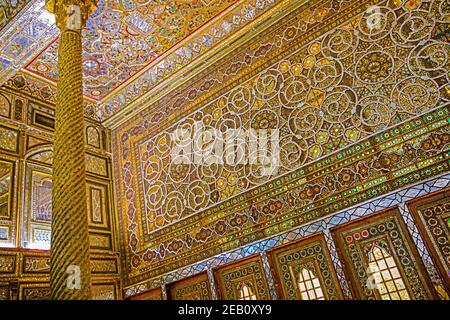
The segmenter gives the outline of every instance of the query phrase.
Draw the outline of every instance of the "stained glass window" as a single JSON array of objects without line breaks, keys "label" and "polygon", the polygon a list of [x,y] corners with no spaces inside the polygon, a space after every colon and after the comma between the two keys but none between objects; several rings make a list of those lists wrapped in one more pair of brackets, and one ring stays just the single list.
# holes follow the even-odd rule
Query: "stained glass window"
[{"label": "stained glass window", "polygon": [[238,286],[241,287],[237,290],[239,290],[239,300],[257,300],[257,298],[253,290],[251,285],[247,283],[245,283]]},{"label": "stained glass window", "polygon": [[378,290],[382,300],[410,300],[410,297],[396,263],[394,259],[382,243],[375,243],[368,253],[369,265],[369,274],[370,272],[369,281],[372,276],[374,284],[374,289]]},{"label": "stained glass window", "polygon": [[324,300],[324,296],[321,285],[319,280],[312,271],[305,268],[302,268],[298,273],[297,282],[298,290],[300,291],[300,295],[302,300]]}]

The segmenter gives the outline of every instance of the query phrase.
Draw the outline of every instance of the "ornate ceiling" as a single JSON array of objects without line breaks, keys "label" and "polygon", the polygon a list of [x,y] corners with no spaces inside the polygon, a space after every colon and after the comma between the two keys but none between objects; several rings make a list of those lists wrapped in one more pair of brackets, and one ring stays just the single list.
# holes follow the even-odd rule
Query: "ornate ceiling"
[{"label": "ornate ceiling", "polygon": [[[109,118],[122,110],[132,102],[142,97],[158,85],[214,47],[215,44],[227,38],[280,1],[270,0],[100,0],[97,11],[91,16],[83,33],[84,92],[89,110],[88,115],[102,121]],[[57,64],[58,31],[55,26],[53,17],[43,9],[44,0],[32,0],[27,3],[21,12],[14,17],[10,9],[0,11],[0,26],[6,26],[0,32],[1,43],[0,48],[0,77],[3,83],[19,72],[41,81],[55,85],[58,79]],[[0,2],[0,9],[5,2],[14,2],[19,7],[19,1],[5,0]]]},{"label": "ornate ceiling", "polygon": [[[101,0],[98,5],[98,10],[92,15],[83,33],[84,87],[84,92],[87,97],[97,100],[103,99],[115,89],[183,39],[191,34],[213,18],[237,2],[237,0],[219,0],[183,1],[149,0],[121,1],[115,0],[111,1]],[[55,82],[58,78],[57,69],[57,56],[58,40],[52,43],[29,64],[25,68],[29,71]]]}]

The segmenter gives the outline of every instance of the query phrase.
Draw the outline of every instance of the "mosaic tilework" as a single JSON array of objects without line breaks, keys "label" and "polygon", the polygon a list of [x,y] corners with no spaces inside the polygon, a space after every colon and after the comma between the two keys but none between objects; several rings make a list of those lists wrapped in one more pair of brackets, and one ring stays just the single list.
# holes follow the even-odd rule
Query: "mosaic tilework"
[{"label": "mosaic tilework", "polygon": [[[200,2],[195,3],[175,1],[168,1],[151,3],[139,1],[111,1],[99,0],[97,11],[91,15],[83,32],[83,56],[84,94],[90,98],[100,100],[121,84],[186,37],[193,33],[214,17],[218,15],[237,2],[237,0],[215,0],[208,3]],[[58,57],[57,50],[60,40],[56,40],[33,60],[25,69],[57,83],[58,77]]]},{"label": "mosaic tilework", "polygon": [[[399,206],[402,217],[406,223],[409,231],[412,236],[414,242],[425,265],[427,271],[434,285],[438,285],[443,287],[443,283],[441,279],[438,274],[427,248],[424,243],[422,236],[421,236],[408,208],[404,200]],[[406,198],[412,195],[405,195]]]},{"label": "mosaic tilework", "polygon": [[41,51],[46,44],[58,35],[58,30],[54,23],[54,17],[47,12],[44,8],[45,0],[34,0],[29,2],[26,6],[0,33],[1,42],[0,47],[0,86],[4,83],[28,61],[32,58],[33,55]]},{"label": "mosaic tilework", "polygon": [[[243,244],[283,230],[291,229],[294,224],[303,224],[311,220],[316,219],[355,203],[375,196],[380,193],[385,193],[398,188],[402,185],[425,178],[429,174],[438,174],[443,171],[447,171],[446,150],[445,141],[449,136],[445,128],[446,121],[437,121],[444,126],[439,134],[427,134],[420,126],[420,121],[417,119],[402,125],[406,129],[413,123],[418,126],[412,135],[405,133],[405,139],[412,139],[418,133],[423,136],[414,142],[395,139],[387,132],[376,138],[372,138],[353,148],[362,154],[344,161],[344,152],[333,155],[334,160],[326,159],[312,165],[315,169],[307,167],[298,173],[294,172],[289,176],[284,176],[279,180],[269,184],[270,192],[265,185],[257,191],[251,191],[246,194],[249,200],[245,205],[236,201],[245,201],[244,196],[199,213],[195,217],[178,222],[182,226],[195,221],[199,228],[187,230],[194,235],[190,237],[197,240],[194,244],[201,250],[208,250],[206,239],[212,250],[224,249],[239,246],[233,237],[224,239],[224,233],[217,230],[208,234],[207,230],[216,224],[212,219],[223,219],[225,224],[233,226],[233,220],[239,221],[242,225],[249,227],[263,223],[269,219],[276,219],[278,226],[267,226],[265,231],[248,233],[239,230]],[[177,261],[173,260],[174,268],[181,263],[181,245],[176,248],[170,243],[176,242],[169,229],[163,229],[159,235],[167,239],[169,252],[164,252],[164,256],[150,248],[144,257],[145,261],[175,259],[170,256],[177,251]],[[329,173],[341,165],[345,166],[351,160],[352,165],[342,170],[351,173],[356,180],[355,167],[360,168],[369,166],[366,177],[359,181],[357,185],[340,183],[346,178],[338,174]],[[334,188],[330,196],[325,193],[329,185],[333,187],[339,185],[344,188],[351,187],[351,191],[340,192]],[[421,173],[416,173],[418,163],[427,166],[434,161],[438,161],[435,168],[441,168],[436,171],[431,167],[422,169]],[[431,154],[424,151],[432,141],[440,141],[442,145],[433,150]],[[270,207],[277,202],[281,202],[283,210],[278,210],[275,204],[273,212],[265,213],[264,208]],[[381,136],[392,140],[376,147],[371,147]],[[214,241],[219,239],[223,241],[228,240],[230,244],[226,247],[217,248]],[[368,153],[364,150],[377,153],[365,160],[354,161],[360,157],[367,157]],[[382,166],[395,166],[394,170],[387,168],[377,169],[377,162]],[[319,173],[307,175],[302,179],[302,173],[315,171],[319,169]],[[315,200],[307,196],[308,192],[317,192]],[[209,219],[211,226],[199,223],[204,219]],[[166,250],[161,241],[156,241],[159,245],[158,250]],[[378,160],[394,156],[398,160]],[[369,189],[373,184],[377,185],[375,193]],[[290,183],[290,177],[295,178],[296,184]],[[288,192],[289,188],[280,186],[292,186],[293,192]],[[386,147],[390,151],[384,151],[379,150]],[[366,190],[363,194],[359,194],[359,190]],[[283,220],[297,216],[294,220]],[[152,277],[158,272],[154,268]],[[234,230],[229,228],[227,235]],[[306,184],[298,188],[297,184]],[[426,116],[422,119],[433,119]],[[400,131],[392,129],[392,133]],[[320,193],[313,190],[323,190]],[[313,206],[307,205],[316,202]],[[185,256],[191,253],[186,251]],[[200,248],[199,238],[202,242]],[[437,160],[431,160],[430,156]],[[293,198],[295,202],[289,202]],[[315,177],[319,182],[314,181]]]},{"label": "mosaic tilework", "polygon": [[278,296],[276,290],[274,282],[273,274],[272,273],[269,262],[268,257],[265,251],[259,253],[260,255],[263,268],[267,283],[272,300],[276,300]]},{"label": "mosaic tilework", "polygon": [[208,268],[207,271],[208,278],[210,289],[212,300],[216,300],[218,299],[217,294],[217,287],[215,281],[213,272],[211,268]]},{"label": "mosaic tilework", "polygon": [[167,287],[164,283],[161,287],[161,292],[162,300],[166,300],[168,299],[167,294]]},{"label": "mosaic tilework", "polygon": [[[413,185],[363,203],[337,213],[325,218],[271,237],[213,257],[204,262],[188,266],[162,276],[125,289],[125,296],[132,296],[158,286],[160,282],[168,278],[175,280],[181,279],[207,270],[207,265],[218,267],[251,255],[255,253],[259,253],[283,244],[289,241],[297,240],[318,232],[322,232],[330,228],[376,212],[394,206],[401,206],[408,200],[423,196],[432,192],[438,191],[446,187],[450,186],[450,174],[447,173],[424,182]],[[343,289],[347,286],[341,283],[345,282],[345,277],[341,268],[335,268]],[[433,265],[429,266],[426,258],[422,260],[427,266],[428,273],[432,270],[430,277],[437,273]],[[421,243],[418,247],[423,246],[423,242],[419,235],[414,235],[415,243]],[[332,256],[337,257],[334,245],[329,247]],[[350,298],[348,292],[345,297]]]},{"label": "mosaic tilework", "polygon": [[341,288],[346,299],[352,299],[353,297],[349,287],[348,279],[347,279],[343,268],[342,263],[337,254],[336,247],[329,229],[323,229],[322,232],[324,235],[326,240],[327,246],[331,256]]}]

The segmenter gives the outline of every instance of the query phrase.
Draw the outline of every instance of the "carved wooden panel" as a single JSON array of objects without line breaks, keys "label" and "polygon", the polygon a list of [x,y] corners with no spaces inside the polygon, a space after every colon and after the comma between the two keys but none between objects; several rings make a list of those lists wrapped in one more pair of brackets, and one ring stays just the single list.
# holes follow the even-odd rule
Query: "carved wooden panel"
[{"label": "carved wooden panel", "polygon": [[161,288],[158,287],[158,288],[153,289],[148,291],[141,294],[130,297],[130,300],[163,300]]},{"label": "carved wooden panel", "polygon": [[50,297],[50,288],[47,283],[37,283],[35,284],[22,284],[20,285],[19,294],[19,300],[48,300]]},{"label": "carved wooden panel", "polygon": [[440,192],[423,197],[407,203],[419,231],[423,238],[441,277],[444,281],[448,293],[450,293],[450,189],[447,188]]},{"label": "carved wooden panel", "polygon": [[0,125],[0,149],[9,152],[14,153],[18,153],[19,143],[19,131],[15,129],[6,126]]},{"label": "carved wooden panel", "polygon": [[169,300],[211,300],[212,296],[209,288],[208,277],[206,273],[202,273],[194,276],[171,284],[168,287]]},{"label": "carved wooden panel", "polygon": [[269,300],[270,296],[261,261],[258,254],[258,256],[253,256],[219,268],[215,271],[215,275],[219,290],[220,298],[226,300]]},{"label": "carved wooden panel", "polygon": [[3,300],[10,300],[10,293],[9,284],[7,283],[0,283],[0,301]]},{"label": "carved wooden panel", "polygon": [[87,183],[87,193],[89,224],[92,227],[104,229],[109,229],[109,208],[110,207],[109,200],[108,185],[103,183],[88,180]]},{"label": "carved wooden panel", "polygon": [[312,300],[321,299],[330,300],[343,299],[341,290],[326,242],[323,234],[319,234],[282,246],[269,251],[270,260],[274,270],[274,275],[279,295],[282,299],[291,300]]},{"label": "carved wooden panel", "polygon": [[116,295],[116,287],[114,283],[96,283],[92,285],[92,299],[95,300],[114,300],[117,298]]},{"label": "carved wooden panel", "polygon": [[16,266],[17,264],[17,258],[15,254],[13,254],[4,252],[0,254],[0,277],[3,276],[8,275],[15,274],[17,270]]},{"label": "carved wooden panel", "polygon": [[351,282],[351,288],[356,299],[396,299],[400,300],[415,299],[419,300],[428,299],[436,299],[437,297],[415,246],[397,207],[388,209],[380,212],[337,227],[332,230],[337,246],[338,253],[342,260],[347,277]]},{"label": "carved wooden panel", "polygon": [[2,116],[8,118],[10,117],[11,109],[11,104],[9,100],[5,95],[0,93],[0,116]]}]

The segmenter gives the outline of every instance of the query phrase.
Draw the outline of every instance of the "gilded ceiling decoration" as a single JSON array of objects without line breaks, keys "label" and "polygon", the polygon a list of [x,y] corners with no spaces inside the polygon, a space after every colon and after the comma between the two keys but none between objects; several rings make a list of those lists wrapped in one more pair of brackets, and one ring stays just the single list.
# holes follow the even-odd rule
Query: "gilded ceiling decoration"
[{"label": "gilded ceiling decoration", "polygon": [[[222,0],[176,1],[156,0],[142,1],[114,0],[110,1],[100,0],[97,11],[91,16],[83,33],[83,53],[84,95],[87,100],[86,107],[87,116],[100,120],[105,120],[123,109],[132,101],[138,99],[157,85],[171,76],[247,24],[251,22],[275,4],[276,0]],[[45,82],[55,86],[58,79],[57,63],[58,31],[54,24],[54,17],[43,9],[44,0],[35,0],[19,14],[14,28],[0,36],[10,43],[0,46],[0,75],[2,79],[7,80],[23,67],[25,72],[37,77],[32,81]]]},{"label": "gilded ceiling decoration", "polygon": [[[237,0],[178,1],[120,1],[116,0],[110,1],[100,0],[98,4],[98,10],[91,16],[83,33],[84,94],[92,99],[100,100],[183,39],[191,34],[213,18],[237,2]],[[58,78],[57,69],[57,49],[60,43],[56,39],[46,50],[36,57],[31,64],[27,65],[25,69],[55,82]]]},{"label": "gilded ceiling decoration", "polygon": [[[47,12],[44,8],[45,0],[30,0],[27,4],[21,11],[16,14],[6,28],[0,30],[0,64],[0,85],[5,82],[22,68],[26,62],[39,52],[53,39],[59,34],[54,23],[54,17]],[[8,0],[6,2],[18,2]]]},{"label": "gilded ceiling decoration", "polygon": [[[325,21],[309,20],[311,12],[302,7],[256,41],[240,48],[189,83],[189,87],[179,88],[161,101],[161,114],[154,105],[151,112],[129,121],[114,133],[119,196],[121,222],[128,271],[132,282],[142,279],[141,275],[151,276],[226,250],[306,222],[413,181],[421,176],[449,170],[442,157],[450,138],[446,124],[450,94],[448,77],[450,45],[435,35],[435,27],[449,22],[444,9],[445,1],[384,1],[379,4],[382,15],[381,27],[375,31],[368,29],[366,7],[379,1],[348,2],[318,1],[312,5]],[[236,128],[280,128],[280,144],[281,164],[277,177],[260,176],[260,167],[251,165],[226,165],[208,166],[183,164],[175,165],[170,158],[171,142],[170,133],[179,127],[191,128],[195,121],[202,121],[204,126],[221,130]],[[408,133],[408,141],[398,138]],[[339,27],[331,28],[334,22],[340,22]],[[425,170],[415,175],[409,175],[416,170]]]}]

